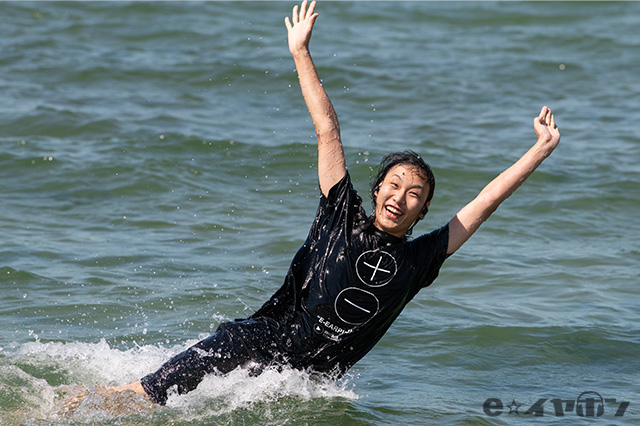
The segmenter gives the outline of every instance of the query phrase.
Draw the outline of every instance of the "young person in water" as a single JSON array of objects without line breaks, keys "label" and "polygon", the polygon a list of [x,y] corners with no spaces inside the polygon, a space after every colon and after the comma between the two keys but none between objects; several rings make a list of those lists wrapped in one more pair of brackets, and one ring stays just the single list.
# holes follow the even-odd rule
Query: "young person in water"
[{"label": "young person in water", "polygon": [[337,115],[320,81],[309,51],[309,42],[318,13],[314,13],[315,4],[305,1],[293,8],[292,19],[285,18],[289,47],[295,63],[303,96],[315,126],[318,144],[318,168],[321,197],[319,207],[307,239],[293,259],[283,286],[255,313],[246,319],[222,324],[213,335],[171,359],[158,370],[139,381],[115,390],[131,390],[148,395],[157,403],[166,404],[168,390],[175,386],[180,394],[194,390],[207,374],[225,374],[239,367],[247,368],[256,373],[269,366],[281,366],[338,376],[346,371],[371,350],[418,291],[432,283],[445,259],[459,249],[500,204],[515,191],[557,146],[560,136],[552,112],[544,106],[533,122],[538,141],[518,161],[487,185],[476,198],[464,207],[444,227],[412,239],[407,239],[415,224],[426,215],[436,184],[430,168],[419,156],[409,151],[389,155],[384,158],[370,193],[374,204],[374,212],[369,218],[365,213],[361,199],[353,188],[346,166]]}]

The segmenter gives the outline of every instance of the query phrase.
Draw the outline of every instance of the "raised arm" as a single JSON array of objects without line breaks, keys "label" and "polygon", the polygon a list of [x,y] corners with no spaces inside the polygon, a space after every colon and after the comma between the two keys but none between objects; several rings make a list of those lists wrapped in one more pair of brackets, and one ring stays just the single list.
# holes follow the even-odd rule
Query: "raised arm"
[{"label": "raised arm", "polygon": [[309,43],[315,21],[318,16],[314,11],[316,2],[312,1],[307,9],[307,0],[304,0],[299,8],[297,5],[293,8],[292,19],[285,18],[285,24],[288,31],[288,38],[289,48],[295,63],[303,96],[314,124],[318,143],[318,168],[320,188],[325,197],[331,188],[347,173],[337,114],[320,80],[309,51]]},{"label": "raised arm", "polygon": [[551,111],[545,106],[534,120],[534,129],[538,138],[534,146],[514,164],[488,184],[474,200],[461,209],[449,223],[449,233],[448,254],[453,253],[460,248],[490,215],[497,209],[499,205],[513,193],[535,170],[552,152],[558,144],[560,139],[560,134]]}]

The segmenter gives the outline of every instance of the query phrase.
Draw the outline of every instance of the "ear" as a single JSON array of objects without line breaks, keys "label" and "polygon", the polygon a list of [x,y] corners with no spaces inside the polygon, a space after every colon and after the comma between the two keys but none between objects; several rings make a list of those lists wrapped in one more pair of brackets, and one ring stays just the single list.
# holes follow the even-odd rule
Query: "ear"
[{"label": "ear", "polygon": [[[418,217],[419,220],[423,220],[427,213],[426,211],[425,213],[421,213]],[[428,202],[425,205],[427,212],[430,206],[431,202],[430,201]],[[423,209],[424,211],[424,208]]]}]

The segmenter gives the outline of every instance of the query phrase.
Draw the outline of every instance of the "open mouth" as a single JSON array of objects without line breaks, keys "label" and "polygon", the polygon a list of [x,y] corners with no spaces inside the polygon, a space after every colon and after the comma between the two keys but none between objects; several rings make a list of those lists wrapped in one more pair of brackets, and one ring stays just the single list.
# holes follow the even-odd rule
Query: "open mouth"
[{"label": "open mouth", "polygon": [[388,205],[386,205],[385,208],[386,212],[391,216],[395,218],[400,217],[398,216],[402,215],[402,211],[392,206]]}]

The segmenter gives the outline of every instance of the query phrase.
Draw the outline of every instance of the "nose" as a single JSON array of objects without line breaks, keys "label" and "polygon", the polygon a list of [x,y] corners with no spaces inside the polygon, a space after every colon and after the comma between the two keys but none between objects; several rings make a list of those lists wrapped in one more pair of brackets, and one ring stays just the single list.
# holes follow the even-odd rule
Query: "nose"
[{"label": "nose", "polygon": [[395,191],[392,197],[392,200],[396,203],[400,205],[402,205],[406,204],[406,192],[401,190],[396,190],[398,191]]}]

